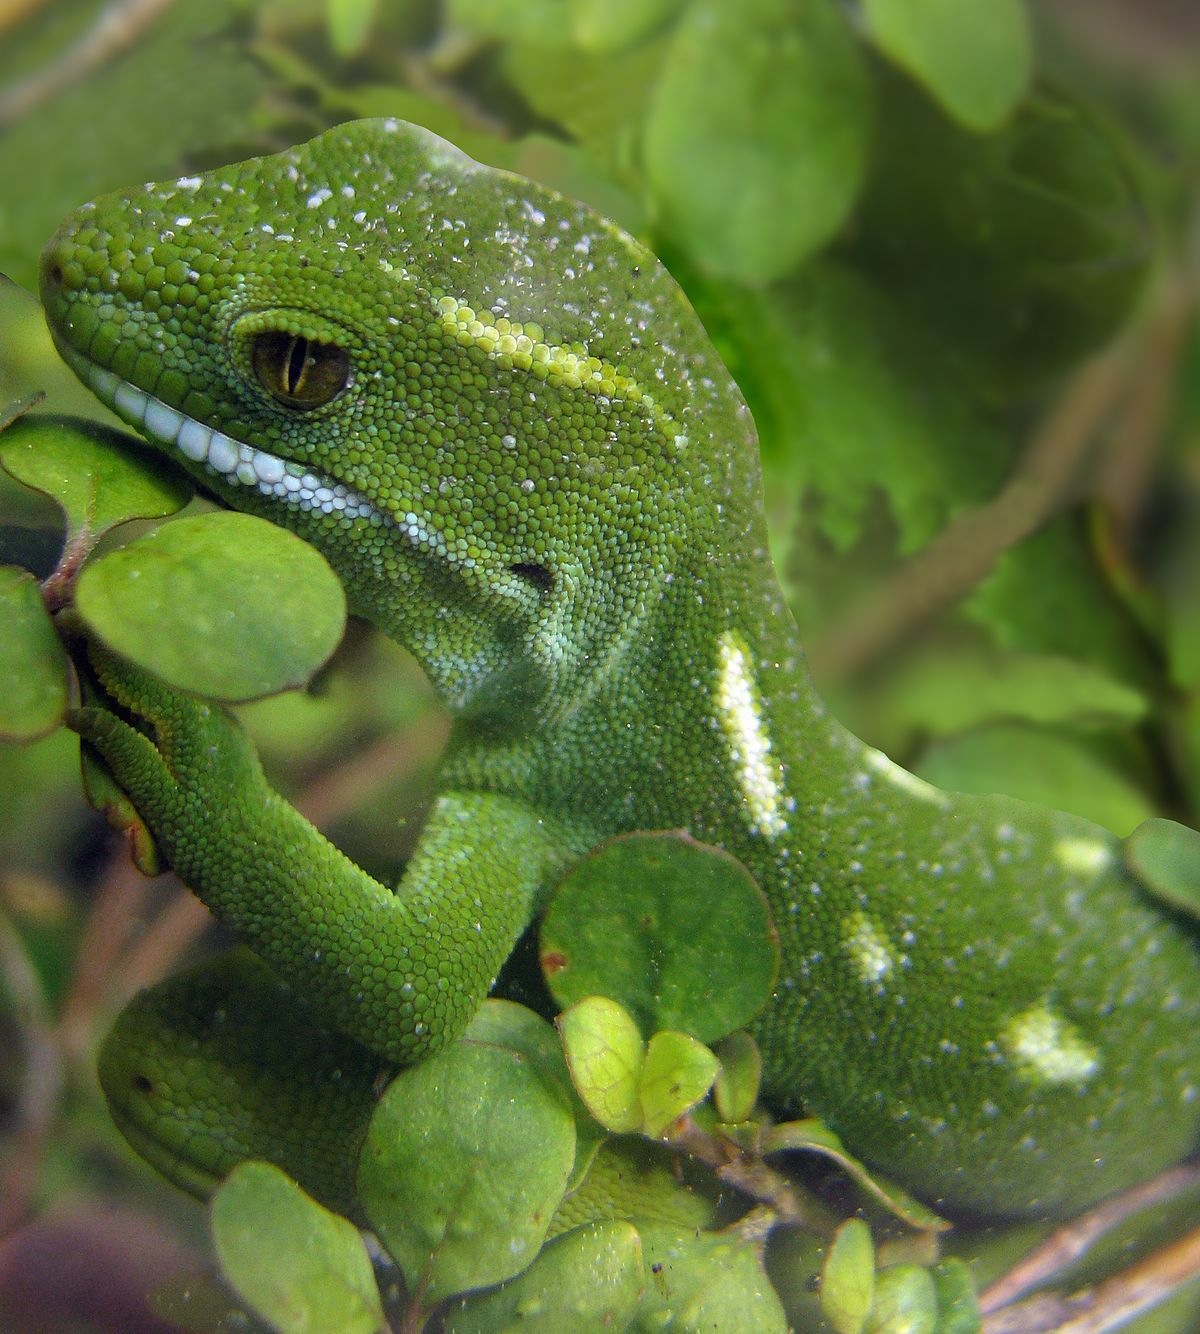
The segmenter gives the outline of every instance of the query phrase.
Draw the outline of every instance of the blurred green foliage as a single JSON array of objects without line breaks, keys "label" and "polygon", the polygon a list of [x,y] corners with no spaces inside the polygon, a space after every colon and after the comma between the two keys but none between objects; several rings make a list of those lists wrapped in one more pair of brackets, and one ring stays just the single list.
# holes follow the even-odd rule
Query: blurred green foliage
[{"label": "blurred green foliage", "polygon": [[[0,272],[0,406],[40,388],[51,411],[107,417],[55,359],[31,297],[38,249],[67,210],[101,191],[276,150],[350,116],[396,114],[450,137],[475,156],[584,199],[643,237],[679,278],[745,393],[760,429],[771,536],[789,599],[840,717],[911,768],[948,787],[1007,792],[1086,814],[1122,834],[1154,813],[1196,824],[1200,801],[1200,343],[1193,326],[1200,119],[1200,25],[1185,7],[1114,0],[1035,6],[1013,0],[758,0],[739,6],[699,0],[230,0],[152,5],[30,1],[0,11]],[[105,1196],[156,1211],[195,1245],[196,1218],[164,1198],[98,1115],[89,1054],[113,1009],[198,940],[205,927],[170,890],[122,881],[123,850],[110,844],[79,802],[76,748],[61,730],[34,744],[0,749],[0,1123],[7,1134],[0,1225],[12,1229],[51,1203]],[[282,695],[244,709],[275,782],[316,814],[358,862],[388,879],[406,857],[445,723],[412,665],[392,647],[357,629],[308,695]],[[739,1328],[781,1328],[784,1317],[753,1244],[608,1224],[555,1241],[524,1277],[456,1313],[453,1328],[509,1329],[516,1310],[587,1311],[608,1320],[714,1319],[759,1294]],[[312,1239],[312,1264],[289,1275],[225,1272],[262,1319],[291,1329],[294,1299],[315,1309],[350,1280],[370,1329],[376,1298],[354,1238],[286,1183],[249,1179],[224,1195],[214,1219],[218,1251],[270,1229]],[[898,1266],[871,1280],[876,1258],[854,1228],[826,1256],[825,1316],[834,1328],[974,1328],[957,1272]],[[196,1301],[162,1299],[173,1325],[142,1325],[78,1296],[64,1315],[15,1232],[0,1258],[0,1305],[17,1328],[216,1328],[234,1299],[210,1285]],[[0,473],[0,561],[49,575],[65,532],[55,505],[17,481]],[[59,715],[62,697],[17,697],[46,630],[21,576],[8,577],[1,671],[8,713]],[[821,1267],[820,1251],[775,1241],[767,1259],[789,1321],[819,1328],[807,1285]],[[123,1273],[138,1293],[162,1281],[127,1248],[108,1267],[61,1241],[101,1292]],[[883,588],[896,624],[845,653],[845,627]],[[1137,1325],[1145,1331],[1194,1328],[1187,1296]],[[652,1309],[635,1318],[631,1289],[647,1262],[662,1266]],[[564,1136],[567,1092],[539,1089],[536,1103]],[[968,553],[938,537],[964,517],[972,523]],[[1115,341],[1113,369],[1093,377],[1087,358]],[[424,1251],[409,1238],[394,1245],[413,1277]],[[427,1170],[445,1175],[455,1147],[443,1142]],[[102,539],[101,552],[137,536],[133,525]],[[388,1200],[385,1233],[412,1210]],[[590,1266],[597,1282],[575,1290],[568,1278]],[[385,1299],[397,1277],[379,1262]]]}]

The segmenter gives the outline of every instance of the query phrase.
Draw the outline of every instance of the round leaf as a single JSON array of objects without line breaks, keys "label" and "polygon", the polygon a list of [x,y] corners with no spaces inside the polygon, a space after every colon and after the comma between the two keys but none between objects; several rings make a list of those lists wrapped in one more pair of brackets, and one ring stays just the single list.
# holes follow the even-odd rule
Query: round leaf
[{"label": "round leaf", "polygon": [[510,1278],[528,1266],[536,1256],[569,1177],[575,1153],[574,1125],[566,1091],[517,1049],[463,1039],[432,1058],[400,1072],[382,1098],[368,1130],[358,1172],[358,1193],[369,1222],[400,1266],[411,1289],[423,1284],[426,1298],[432,1301]]},{"label": "round leaf", "polygon": [[604,997],[592,996],[584,999],[562,1012],[557,1019],[573,1084],[587,1109],[600,1124],[615,1133],[631,1133],[642,1128],[642,1112],[638,1091],[644,1061],[645,1049],[636,1023],[627,1010],[617,1002]]},{"label": "round leaf", "polygon": [[957,121],[975,131],[985,131],[999,127],[1028,87],[1032,61],[1030,37],[1022,0],[864,0],[864,11],[874,39],[884,53],[919,80]]},{"label": "round leaf", "polygon": [[644,1033],[672,1028],[709,1043],[747,1024],[769,999],[778,966],[778,946],[766,900],[747,870],[732,856],[681,834],[636,834],[613,839],[574,866],[556,892],[541,928],[541,957],[544,974],[555,998],[564,1008],[587,996],[604,995],[620,1001],[634,1014]]},{"label": "round leaf", "polygon": [[29,572],[12,567],[0,567],[0,624],[5,627],[0,639],[0,740],[31,741],[50,732],[62,722],[67,703],[66,655],[44,604],[37,581]]},{"label": "round leaf", "polygon": [[886,1268],[876,1276],[874,1300],[866,1328],[869,1334],[933,1334],[938,1318],[937,1299],[933,1280],[926,1269],[918,1265],[902,1264]]},{"label": "round leaf", "polygon": [[874,1297],[874,1248],[869,1229],[861,1219],[850,1219],[839,1228],[824,1262],[821,1279],[821,1312],[837,1334],[862,1334]]},{"label": "round leaf", "polygon": [[336,1329],[347,1334],[372,1334],[386,1327],[370,1260],[358,1228],[314,1202],[281,1170],[263,1162],[246,1162],[236,1167],[212,1199],[211,1216],[214,1244],[225,1276],[243,1299],[275,1328],[303,1334]]},{"label": "round leaf", "polygon": [[555,1334],[567,1330],[620,1330],[626,1328],[637,1310],[645,1281],[639,1235],[631,1223],[620,1221],[604,1221],[579,1228],[549,1243],[530,1269],[496,1291],[470,1299],[446,1320],[447,1334],[492,1334],[519,1329],[524,1334]]},{"label": "round leaf", "polygon": [[664,1329],[689,1334],[718,1330],[736,1331],[740,1334],[785,1334],[789,1325],[778,1297],[764,1271],[756,1246],[735,1237],[656,1225],[640,1227],[646,1263],[653,1273],[633,1329],[641,1334],[657,1334]]},{"label": "round leaf", "polygon": [[186,518],[164,526],[86,566],[77,584],[76,607],[86,624],[112,649],[146,668],[172,686],[215,699],[239,701],[274,693],[303,683],[326,661],[340,640],[345,618],[344,594],[336,576],[319,553],[296,536],[264,520],[234,512],[214,512]]},{"label": "round leaf", "polygon": [[662,1136],[676,1120],[705,1097],[712,1085],[719,1064],[715,1055],[709,1048],[683,1033],[662,1031],[653,1035],[648,1043],[639,1086],[639,1096],[645,1133],[654,1137]]},{"label": "round leaf", "polygon": [[1171,907],[1193,918],[1200,918],[1200,832],[1170,820],[1158,818],[1148,820],[1137,827],[1124,843],[1125,863],[1151,894]]},{"label": "round leaf", "polygon": [[165,517],[183,508],[193,493],[187,478],[158,453],[125,434],[81,418],[30,414],[13,423],[0,437],[0,462],[13,478],[57,501],[65,516],[69,541],[84,533],[92,541],[115,526],[132,519]]},{"label": "round leaf", "polygon": [[645,128],[645,162],[649,183],[667,228],[705,271],[760,285],[785,275],[838,230],[854,201],[863,176],[871,121],[869,90],[860,56],[844,18],[829,0],[747,0],[734,6],[722,0],[697,0],[682,18],[666,60]]}]

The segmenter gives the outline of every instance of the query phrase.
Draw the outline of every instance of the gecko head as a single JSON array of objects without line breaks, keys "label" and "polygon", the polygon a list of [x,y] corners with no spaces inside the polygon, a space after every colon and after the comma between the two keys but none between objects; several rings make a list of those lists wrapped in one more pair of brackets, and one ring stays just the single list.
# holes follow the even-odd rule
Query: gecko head
[{"label": "gecko head", "polygon": [[592,210],[513,175],[479,165],[439,138],[400,121],[345,124],[285,153],[104,197],[70,216],[44,251],[40,281],[49,323],[64,358],[97,394],[227,504],[286,524],[322,550],[344,579],[352,607],[410,646],[453,707],[510,708],[514,700],[572,699],[635,637],[688,548],[712,549],[738,488],[751,499],[758,480],[752,430],[743,402],[678,287],[648,250]]}]

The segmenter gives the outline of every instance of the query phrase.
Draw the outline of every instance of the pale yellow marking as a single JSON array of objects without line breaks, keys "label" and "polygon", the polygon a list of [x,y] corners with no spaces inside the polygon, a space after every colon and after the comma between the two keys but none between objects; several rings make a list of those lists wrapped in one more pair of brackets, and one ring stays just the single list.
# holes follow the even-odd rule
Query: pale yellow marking
[{"label": "pale yellow marking", "polygon": [[949,795],[901,767],[879,750],[868,748],[866,755],[868,765],[886,780],[915,798],[943,808],[949,805]]},{"label": "pale yellow marking", "polygon": [[543,330],[537,323],[512,321],[503,317],[478,316],[474,308],[450,295],[437,299],[438,317],[442,331],[463,346],[475,346],[504,368],[525,371],[555,386],[582,390],[603,398],[636,402],[647,408],[657,428],[677,450],[684,448],[688,442],[669,413],[657,404],[653,396],[624,367],[590,355],[583,344],[568,346],[546,343]]},{"label": "pale yellow marking", "polygon": [[746,646],[734,632],[727,631],[721,635],[718,645],[718,675],[715,697],[717,715],[730,747],[752,830],[773,839],[786,829],[784,796],[779,765],[771,753],[771,745],[762,714],[761,701]]},{"label": "pale yellow marking", "polygon": [[896,968],[896,959],[894,951],[887,937],[867,914],[861,910],[853,913],[843,920],[842,927],[847,951],[860,978],[866,984],[882,990],[884,981]]},{"label": "pale yellow marking", "polygon": [[1056,1085],[1083,1083],[1099,1070],[1100,1064],[1097,1049],[1085,1039],[1075,1026],[1054,1011],[1047,1002],[1042,1002],[1016,1015],[1006,1024],[1000,1035],[1001,1042],[1023,1075],[1032,1082]]},{"label": "pale yellow marking", "polygon": [[1060,839],[1053,847],[1052,852],[1055,858],[1066,870],[1083,875],[1097,875],[1111,863],[1113,855],[1112,850],[1107,844],[1098,840],[1078,837]]}]

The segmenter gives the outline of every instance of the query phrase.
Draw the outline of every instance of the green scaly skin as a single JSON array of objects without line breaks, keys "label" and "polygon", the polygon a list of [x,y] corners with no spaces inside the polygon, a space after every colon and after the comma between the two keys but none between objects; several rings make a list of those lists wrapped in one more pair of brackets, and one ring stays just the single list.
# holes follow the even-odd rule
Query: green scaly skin
[{"label": "green scaly skin", "polygon": [[[116,662],[96,660],[106,690],[152,725],[156,743],[99,706],[83,710],[75,724],[110,766],[180,873],[216,914],[333,1025],[390,1061],[416,1060],[460,1033],[554,875],[600,839],[628,830],[682,827],[742,859],[770,897],[783,958],[775,997],[756,1025],[768,1098],[783,1111],[803,1103],[827,1119],[853,1149],[939,1204],[996,1212],[1067,1212],[1179,1158],[1197,1138],[1200,975],[1194,936],[1150,901],[1121,865],[1118,841],[1084,821],[1006,799],[942,794],[898,769],[831,720],[806,678],[800,646],[768,560],[753,421],[679,288],[649,252],[585,206],[472,161],[428,133],[391,121],[342,126],[281,155],[107,197],[72,214],[44,252],[43,295],[56,342],[85,382],[178,460],[219,430],[232,441],[186,467],[225,503],[281,522],[318,546],[343,578],[353,608],[414,652],[456,717],[437,800],[410,869],[395,893],[364,875],[268,790],[242,734],[222,713],[165,692]],[[271,330],[345,349],[351,370],[345,392],[310,411],[276,401],[255,373],[253,350]],[[286,499],[280,461],[354,493]],[[246,463],[235,475],[237,442],[271,455]],[[194,1117],[214,1115],[198,1090]]]}]

